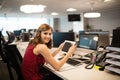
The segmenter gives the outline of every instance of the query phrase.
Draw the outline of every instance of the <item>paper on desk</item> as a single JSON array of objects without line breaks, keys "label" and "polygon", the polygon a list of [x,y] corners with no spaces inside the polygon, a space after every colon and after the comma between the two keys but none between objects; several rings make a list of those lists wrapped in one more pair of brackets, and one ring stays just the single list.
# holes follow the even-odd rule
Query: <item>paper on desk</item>
[{"label": "paper on desk", "polygon": [[[66,63],[66,65],[65,63],[59,71],[61,71],[59,72],[71,70],[76,68],[76,66],[72,66]],[[55,71],[53,67],[51,65],[47,64],[45,66],[53,71]]]},{"label": "paper on desk", "polygon": [[67,64],[64,64],[60,70],[60,72],[65,71],[72,70],[70,69],[75,69],[77,67],[75,66],[70,66],[72,65],[65,63]]}]

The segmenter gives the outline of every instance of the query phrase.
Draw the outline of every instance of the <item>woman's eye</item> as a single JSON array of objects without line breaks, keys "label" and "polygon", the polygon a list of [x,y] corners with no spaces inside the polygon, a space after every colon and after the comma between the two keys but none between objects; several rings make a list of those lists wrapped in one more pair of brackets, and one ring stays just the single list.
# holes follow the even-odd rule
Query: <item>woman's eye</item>
[{"label": "woman's eye", "polygon": [[51,35],[51,33],[48,34]]},{"label": "woman's eye", "polygon": [[47,33],[43,33],[46,35],[47,35]]}]

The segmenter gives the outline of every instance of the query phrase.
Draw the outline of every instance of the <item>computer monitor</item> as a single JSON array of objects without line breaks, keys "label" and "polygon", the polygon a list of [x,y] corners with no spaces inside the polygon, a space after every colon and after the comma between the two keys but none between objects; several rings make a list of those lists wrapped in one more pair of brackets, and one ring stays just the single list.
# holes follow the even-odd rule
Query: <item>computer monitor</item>
[{"label": "computer monitor", "polygon": [[79,38],[78,47],[83,48],[94,50],[97,50],[98,44],[98,34],[79,34]]},{"label": "computer monitor", "polygon": [[98,34],[99,35],[98,42],[98,47],[103,47],[104,48],[109,45],[110,45],[109,35],[109,31],[80,31],[79,34]]},{"label": "computer monitor", "polygon": [[74,32],[53,32],[53,47],[57,47],[66,40],[75,41],[75,37]]},{"label": "computer monitor", "polygon": [[80,14],[69,14],[68,17],[68,21],[70,22],[77,21],[81,21],[81,19]]},{"label": "computer monitor", "polygon": [[26,32],[26,30],[27,29],[23,28],[21,30],[22,33]]},{"label": "computer monitor", "polygon": [[21,30],[15,30],[13,31],[15,36],[18,37],[20,36],[21,32]]}]

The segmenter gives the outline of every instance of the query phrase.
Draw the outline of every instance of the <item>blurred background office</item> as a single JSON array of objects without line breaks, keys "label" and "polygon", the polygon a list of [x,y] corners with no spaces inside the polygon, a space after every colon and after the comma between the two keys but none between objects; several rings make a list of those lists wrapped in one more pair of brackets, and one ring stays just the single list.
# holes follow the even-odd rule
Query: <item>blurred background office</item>
[{"label": "blurred background office", "polygon": [[[106,46],[112,43],[112,44],[112,46],[119,47],[120,47],[119,40],[120,42],[118,35],[116,38],[116,34],[118,34],[120,30],[120,0],[0,0],[0,32],[2,29],[2,33],[6,39],[7,36],[6,31],[10,31],[14,33],[16,37],[16,41],[21,41],[26,42],[30,40],[30,38],[34,37],[36,30],[42,23],[46,23],[52,26],[55,33],[56,32],[62,32],[64,33],[69,32],[73,34],[75,33],[75,40],[73,35],[73,38],[74,40],[79,41],[80,34],[82,31],[85,32],[92,34],[94,34],[98,33],[101,37],[98,44],[101,46]],[[9,76],[6,69],[6,64],[3,63],[1,57],[0,59],[0,80],[9,80]],[[113,33],[115,35],[113,41],[113,43],[112,40],[111,41]],[[95,15],[92,16],[87,14],[91,13]],[[103,44],[102,44],[104,40],[108,41],[107,42]],[[39,6],[43,8],[40,10]],[[27,5],[30,8],[26,8]],[[95,14],[93,13],[97,13],[97,17]],[[29,10],[27,13],[26,10]],[[37,8],[39,8],[38,10],[37,12]],[[106,35],[104,36],[104,34],[108,34]],[[56,38],[58,37],[54,37],[52,38]],[[106,36],[107,38],[107,39],[105,38]],[[8,78],[6,77],[7,75],[8,77]],[[110,43],[109,41],[110,38]],[[102,38],[102,42],[101,40]]]},{"label": "blurred background office", "polygon": [[[60,1],[50,0],[26,0],[28,1],[22,0],[10,0],[12,1],[6,0],[0,0],[0,28],[3,28],[3,33],[6,34],[5,31],[8,30],[12,31],[15,30],[19,30],[23,28],[26,28],[26,31],[28,31],[28,29],[34,29],[38,28],[39,25],[43,23],[47,23],[51,25],[55,31],[66,32],[67,32],[70,30],[72,30],[77,33],[80,31],[78,30],[86,30],[90,29],[97,30],[110,31],[111,34],[112,32],[112,30],[120,26],[120,1],[118,0],[75,0],[77,1],[71,0],[64,0]],[[43,5],[44,11],[40,12],[41,11],[31,12],[26,12],[20,9],[20,8],[26,5]],[[89,12],[98,12],[100,13],[100,17],[94,18],[86,18],[84,14]],[[69,19],[71,15],[75,17],[76,16],[78,16],[76,21],[73,19],[72,21]],[[32,11],[35,9],[31,9]],[[62,6],[57,6],[60,5]],[[54,2],[54,6],[53,4]]]}]

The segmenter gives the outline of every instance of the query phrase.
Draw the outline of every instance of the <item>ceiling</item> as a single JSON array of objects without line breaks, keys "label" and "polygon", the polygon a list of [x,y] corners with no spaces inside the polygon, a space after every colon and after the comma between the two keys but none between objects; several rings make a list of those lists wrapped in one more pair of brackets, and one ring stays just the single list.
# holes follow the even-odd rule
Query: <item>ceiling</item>
[{"label": "ceiling", "polygon": [[14,16],[23,15],[31,15],[29,14],[28,14],[21,12],[19,8],[20,8],[21,5],[28,4],[40,4],[48,6],[46,7],[44,12],[36,14],[32,14],[34,15],[38,15],[42,14],[46,15],[50,15],[51,12],[58,12],[60,15],[68,13],[66,10],[68,8],[73,8],[77,9],[77,11],[73,13],[79,13],[86,12],[90,11],[91,8],[90,3],[92,2],[96,3],[93,6],[93,10],[96,11],[103,11],[113,9],[120,8],[120,0],[113,0],[109,2],[104,2],[104,0],[0,0],[1,7],[0,10],[0,16],[5,16],[5,15],[9,16],[10,15]]}]

